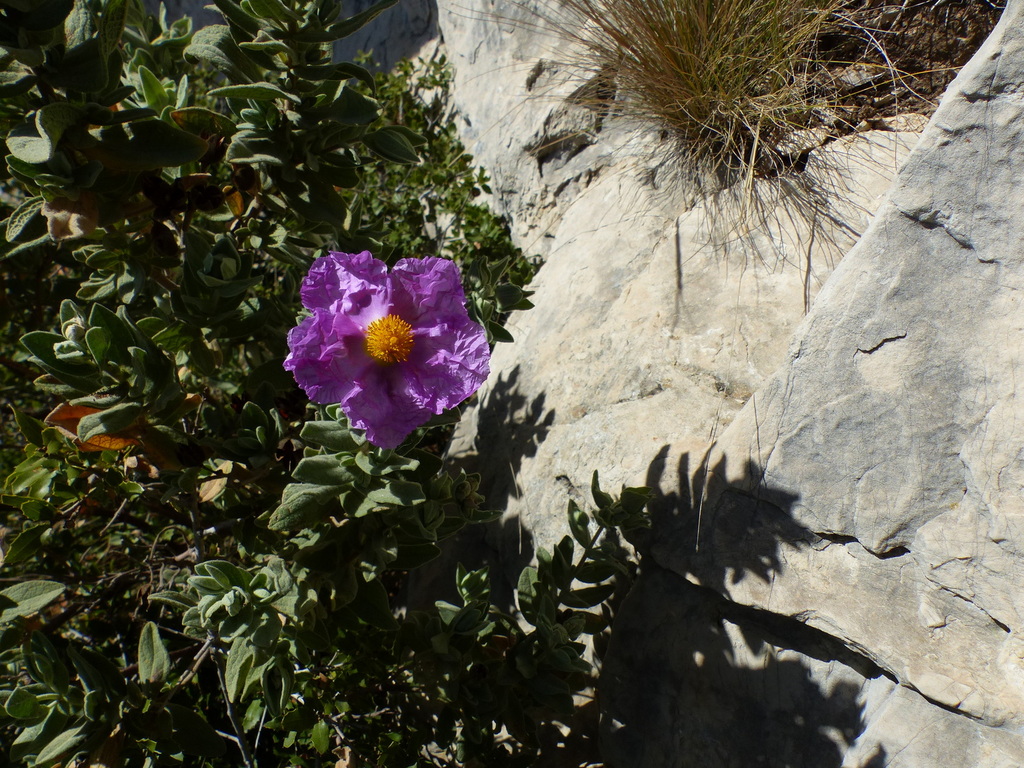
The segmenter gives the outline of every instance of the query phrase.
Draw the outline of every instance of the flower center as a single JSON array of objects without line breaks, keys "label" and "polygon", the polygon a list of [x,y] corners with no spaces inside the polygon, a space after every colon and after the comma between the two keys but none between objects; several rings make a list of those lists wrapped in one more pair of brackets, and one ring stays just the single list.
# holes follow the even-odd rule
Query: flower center
[{"label": "flower center", "polygon": [[370,356],[381,362],[388,364],[406,361],[413,347],[412,325],[395,315],[390,314],[384,317],[371,322],[367,328],[365,345],[366,351]]}]

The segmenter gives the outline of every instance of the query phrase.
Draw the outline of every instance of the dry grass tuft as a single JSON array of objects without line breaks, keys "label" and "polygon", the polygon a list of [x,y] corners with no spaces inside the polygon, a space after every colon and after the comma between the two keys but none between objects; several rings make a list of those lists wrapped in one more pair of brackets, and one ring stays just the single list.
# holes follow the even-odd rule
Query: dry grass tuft
[{"label": "dry grass tuft", "polygon": [[582,45],[592,66],[614,77],[616,97],[611,109],[657,123],[676,139],[685,156],[703,170],[718,173],[738,169],[748,174],[771,175],[784,171],[795,160],[781,147],[794,130],[812,125],[815,109],[828,104],[828,89],[813,76],[816,42],[822,29],[840,3],[836,0],[561,0],[561,30]]}]

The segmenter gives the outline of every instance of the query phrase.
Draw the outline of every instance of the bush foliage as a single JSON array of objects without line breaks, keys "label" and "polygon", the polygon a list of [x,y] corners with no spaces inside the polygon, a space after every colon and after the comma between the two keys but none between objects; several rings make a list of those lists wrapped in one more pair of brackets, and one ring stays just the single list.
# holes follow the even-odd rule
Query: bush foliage
[{"label": "bush foliage", "polygon": [[194,31],[189,21],[148,17],[136,0],[13,0],[0,6],[0,120],[6,140],[0,205],[3,209],[2,385],[15,410],[4,426],[3,542],[0,575],[0,760],[31,765],[302,765],[531,764],[537,752],[537,726],[570,713],[574,695],[591,681],[581,637],[604,629],[616,579],[630,572],[611,546],[614,531],[643,525],[644,489],[626,489],[615,499],[593,482],[594,511],[569,506],[570,535],[521,574],[515,611],[492,604],[487,571],[456,570],[457,603],[437,601],[430,611],[403,611],[395,595],[405,573],[430,561],[460,528],[493,520],[499,512],[482,509],[476,477],[446,469],[438,452],[457,413],[445,414],[392,451],[373,447],[334,406],[312,406],[281,366],[305,269],[327,249],[370,250],[389,261],[431,252],[454,258],[462,267],[471,312],[494,341],[509,339],[500,322],[508,311],[530,307],[524,286],[534,269],[511,244],[501,223],[473,200],[487,187],[446,123],[439,95],[446,85],[444,63],[375,78],[362,65],[331,60],[332,45],[395,2],[386,0],[354,18],[341,17],[335,0],[215,0],[225,23]]}]

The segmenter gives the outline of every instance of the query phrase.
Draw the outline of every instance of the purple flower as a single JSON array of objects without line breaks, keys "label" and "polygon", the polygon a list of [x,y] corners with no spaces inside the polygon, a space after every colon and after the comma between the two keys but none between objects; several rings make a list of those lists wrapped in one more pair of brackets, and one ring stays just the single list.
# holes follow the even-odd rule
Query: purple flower
[{"label": "purple flower", "polygon": [[457,265],[448,260],[434,257],[400,260],[389,274],[386,265],[366,251],[356,254],[332,252],[314,262],[300,289],[303,305],[313,313],[288,333],[289,354],[283,364],[314,403],[339,403],[354,427],[364,429],[369,440],[380,447],[393,448],[432,416],[457,405],[481,387],[489,372],[489,349],[483,328],[468,317]]}]

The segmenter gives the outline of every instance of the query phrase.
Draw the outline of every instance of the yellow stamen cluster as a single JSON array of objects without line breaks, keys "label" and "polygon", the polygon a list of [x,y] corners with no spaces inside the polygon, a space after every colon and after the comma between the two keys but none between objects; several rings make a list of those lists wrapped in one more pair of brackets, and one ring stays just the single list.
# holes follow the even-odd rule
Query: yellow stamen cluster
[{"label": "yellow stamen cluster", "polygon": [[388,315],[370,323],[367,328],[365,346],[367,354],[379,361],[388,364],[407,361],[413,347],[412,325],[395,315]]}]

